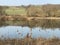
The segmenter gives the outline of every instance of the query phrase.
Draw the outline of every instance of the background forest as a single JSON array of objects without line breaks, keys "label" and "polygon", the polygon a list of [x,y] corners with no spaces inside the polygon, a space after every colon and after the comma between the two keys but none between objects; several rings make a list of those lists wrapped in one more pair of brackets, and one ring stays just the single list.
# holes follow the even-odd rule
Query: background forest
[{"label": "background forest", "polygon": [[51,4],[46,4],[48,5],[33,5],[23,6],[25,5],[17,6],[0,6],[0,15],[19,15],[23,16],[36,17],[60,17],[60,5],[58,4],[53,4],[55,5]]}]

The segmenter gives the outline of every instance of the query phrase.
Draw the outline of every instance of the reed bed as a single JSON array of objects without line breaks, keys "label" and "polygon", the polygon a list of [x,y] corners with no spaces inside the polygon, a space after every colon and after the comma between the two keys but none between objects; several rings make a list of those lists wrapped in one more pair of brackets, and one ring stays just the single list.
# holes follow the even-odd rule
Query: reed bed
[{"label": "reed bed", "polygon": [[47,39],[41,38],[34,39],[29,37],[28,39],[27,37],[23,39],[8,39],[4,40],[6,39],[2,40],[0,38],[0,45],[60,45],[60,39],[56,38]]}]

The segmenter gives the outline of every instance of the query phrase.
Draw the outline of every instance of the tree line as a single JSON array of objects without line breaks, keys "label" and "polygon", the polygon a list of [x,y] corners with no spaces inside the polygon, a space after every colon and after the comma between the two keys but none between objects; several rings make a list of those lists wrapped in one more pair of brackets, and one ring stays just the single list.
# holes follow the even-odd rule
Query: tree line
[{"label": "tree line", "polygon": [[[32,17],[60,17],[60,5],[55,4],[57,5],[50,4],[46,4],[48,5],[33,5],[23,6],[25,5],[19,6],[13,6],[17,8],[23,7],[27,12],[27,16]],[[0,15],[7,15],[5,12],[5,10],[11,7],[12,6],[0,6]]]}]

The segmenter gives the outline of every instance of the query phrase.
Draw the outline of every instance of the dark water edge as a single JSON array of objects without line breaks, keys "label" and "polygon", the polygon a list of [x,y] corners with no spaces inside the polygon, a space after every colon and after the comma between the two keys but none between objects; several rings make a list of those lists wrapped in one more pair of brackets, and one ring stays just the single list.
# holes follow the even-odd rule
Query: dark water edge
[{"label": "dark water edge", "polygon": [[0,26],[23,26],[21,27],[27,26],[32,28],[36,27],[47,28],[60,28],[60,20],[58,19],[52,19],[54,20],[50,19],[43,19],[39,20],[29,20],[31,21],[25,20],[18,20],[8,21],[10,20],[6,21],[0,20]]},{"label": "dark water edge", "polygon": [[[35,37],[49,38],[50,35],[50,39],[51,37],[57,37],[60,38],[59,34],[60,35],[60,20],[59,19],[57,20],[57,19],[54,19],[52,20],[53,19],[29,20],[29,21],[28,20],[12,20],[12,21],[10,21],[8,20],[8,21],[3,21],[3,20],[0,20],[0,32],[3,33],[2,38],[4,36],[3,30],[5,32],[5,36],[6,34],[9,34],[10,36],[9,38],[11,38],[12,36],[17,38],[18,37],[18,33],[20,33],[18,32],[18,33],[16,33],[18,29],[18,31],[23,31],[24,33],[28,33],[25,36],[28,34],[30,35],[30,33],[33,33],[32,35],[32,37],[34,37],[34,35],[37,35]],[[6,36],[7,37],[8,35]],[[34,32],[36,32],[34,33]],[[13,33],[11,34],[11,33]],[[11,36],[11,35],[13,35]],[[27,31],[28,31],[28,32]],[[15,33],[14,33],[15,32]],[[22,33],[22,32],[21,33]],[[41,33],[41,34],[40,34]],[[24,34],[23,34],[24,35]],[[21,36],[21,35],[20,35]],[[51,36],[52,35],[52,36]]]}]

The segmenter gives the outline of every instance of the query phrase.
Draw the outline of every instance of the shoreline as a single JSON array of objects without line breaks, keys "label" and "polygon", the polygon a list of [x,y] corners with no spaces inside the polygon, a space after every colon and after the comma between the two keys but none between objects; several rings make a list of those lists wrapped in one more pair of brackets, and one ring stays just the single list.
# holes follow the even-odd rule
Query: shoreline
[{"label": "shoreline", "polygon": [[10,21],[15,20],[28,20],[26,21],[35,20],[45,19],[52,20],[56,20],[60,19],[60,17],[30,17],[24,16],[20,16],[16,15],[18,16],[0,16],[0,20],[2,21],[3,20],[7,21],[5,20],[12,20]]}]

